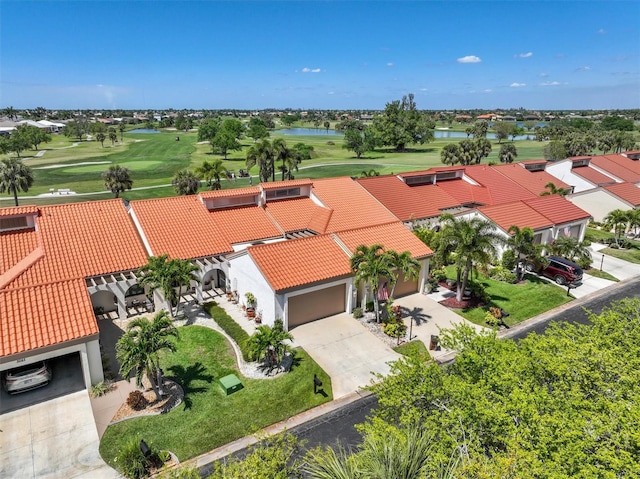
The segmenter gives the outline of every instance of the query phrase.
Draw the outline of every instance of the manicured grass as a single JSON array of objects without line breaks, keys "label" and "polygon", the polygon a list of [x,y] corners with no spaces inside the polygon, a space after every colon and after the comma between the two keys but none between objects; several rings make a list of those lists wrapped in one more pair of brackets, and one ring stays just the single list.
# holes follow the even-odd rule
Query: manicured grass
[{"label": "manicured grass", "polygon": [[393,348],[397,352],[405,356],[412,357],[416,357],[424,361],[425,361],[431,358],[425,345],[422,341],[418,340],[414,340]]},{"label": "manicured grass", "polygon": [[632,263],[636,263],[640,264],[640,245],[637,241],[633,241],[631,249],[626,249],[604,248],[600,252]]},{"label": "manicured grass", "polygon": [[[180,336],[177,353],[162,356],[162,367],[168,377],[180,383],[185,391],[185,400],[179,407],[164,415],[136,418],[109,426],[101,440],[100,452],[105,461],[112,465],[120,450],[129,440],[143,438],[155,448],[172,450],[181,461],[198,455],[328,401],[332,400],[331,381],[324,371],[300,347],[295,350],[294,366],[291,371],[275,379],[258,380],[245,378],[238,372],[231,347],[223,336],[210,329],[198,326],[179,327]],[[243,389],[227,397],[217,382],[219,378],[231,373],[236,374],[244,385]],[[326,395],[314,394],[312,380],[315,373],[323,382]]]},{"label": "manicured grass", "polygon": [[605,240],[609,240],[615,238],[612,232],[597,229],[595,228],[587,227],[585,235],[585,240],[592,242],[601,243],[605,243]]},{"label": "manicured grass", "polygon": [[214,302],[209,302],[204,305],[204,309],[216,322],[238,345],[242,352],[244,360],[249,361],[249,354],[246,342],[250,337],[248,333],[229,316],[223,308],[219,306]]},{"label": "manicured grass", "polygon": [[[514,325],[572,300],[572,297],[567,296],[566,290],[533,274],[526,274],[524,284],[511,284],[498,281],[478,275],[474,280],[482,284],[491,298],[491,303],[481,307],[466,309],[451,309],[466,319],[478,325],[486,326],[485,313],[492,307],[500,307],[511,315],[503,320],[509,326]],[[447,274],[453,278],[455,274]]]},{"label": "manicured grass", "polygon": [[[222,159],[224,166],[231,170],[246,169],[245,161],[248,149],[255,143],[247,137],[241,140],[242,150],[230,151],[226,160],[220,155],[212,153],[209,143],[198,144],[196,131],[187,133],[172,131],[156,134],[137,134],[125,132],[123,141],[113,145],[107,140],[103,148],[97,141],[79,141],[54,134],[52,142],[40,145],[40,150],[47,150],[43,156],[26,159],[25,163],[34,168],[35,182],[26,195],[31,196],[48,193],[50,188],[68,188],[78,193],[99,192],[104,188],[100,174],[111,165],[117,164],[130,169],[134,188],[163,185],[169,185],[174,174],[184,168],[194,169],[206,161]],[[440,152],[445,145],[460,139],[438,139],[426,145],[416,145],[401,154],[390,149],[383,149],[368,153],[358,160],[352,152],[343,149],[343,137],[326,135],[288,136],[272,131],[269,139],[283,137],[290,146],[301,142],[314,147],[313,158],[304,161],[295,175],[299,178],[317,178],[337,176],[360,176],[363,171],[375,170],[382,174],[389,174],[441,166]],[[545,143],[525,140],[516,142],[518,161],[542,158]],[[169,187],[166,192],[152,189],[124,192],[122,197],[126,199],[136,199],[175,195]],[[94,195],[75,199],[51,197],[23,200],[23,204],[50,204],[72,201],[84,201],[102,198]],[[492,140],[493,151],[482,163],[498,163],[498,153],[500,146],[497,141]],[[223,189],[247,186],[248,180],[244,179],[235,182],[223,181]],[[72,166],[79,162],[110,162],[103,164]],[[50,165],[66,165],[62,168],[38,169]],[[35,155],[34,151],[25,151],[24,156]],[[258,175],[255,166],[250,173]],[[179,134],[180,142],[174,141]],[[104,198],[112,197],[107,193]],[[257,177],[252,183],[257,184]]]},{"label": "manicured grass", "polygon": [[591,276],[616,282],[619,282],[619,279],[610,274],[605,271],[599,271],[601,270],[594,268],[589,269],[584,271],[585,273],[590,275]]}]

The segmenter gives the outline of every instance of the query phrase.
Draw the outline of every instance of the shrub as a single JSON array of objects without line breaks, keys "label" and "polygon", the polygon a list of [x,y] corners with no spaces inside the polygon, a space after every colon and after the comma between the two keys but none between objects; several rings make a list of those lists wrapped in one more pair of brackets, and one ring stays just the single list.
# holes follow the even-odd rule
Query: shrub
[{"label": "shrub", "polygon": [[383,332],[389,336],[395,338],[399,338],[405,335],[407,327],[405,325],[402,321],[393,321],[389,322],[383,326]]},{"label": "shrub", "polygon": [[493,315],[491,311],[487,311],[485,314],[485,321],[489,326],[494,327],[498,327],[500,324],[500,319]]},{"label": "shrub", "polygon": [[159,452],[158,451],[157,457],[158,455],[158,459],[164,463],[169,461],[171,459],[171,455],[169,451],[163,450]]},{"label": "shrub", "polygon": [[148,475],[149,462],[142,452],[138,440],[134,439],[125,445],[118,455],[115,460],[118,470],[126,477],[130,479],[140,479]]},{"label": "shrub", "polygon": [[432,278],[439,283],[440,282],[442,282],[446,280],[446,274],[445,270],[441,269],[435,269],[430,272],[431,278]]},{"label": "shrub", "polygon": [[196,466],[184,466],[177,468],[173,468],[165,472],[160,473],[158,477],[160,479],[200,479],[200,475]]},{"label": "shrub", "polygon": [[370,312],[374,311],[374,301],[368,301],[365,306],[365,310],[366,312]]},{"label": "shrub", "polygon": [[490,303],[491,299],[490,295],[486,291],[484,287],[481,283],[474,281],[469,280],[467,287],[472,291],[474,296],[484,303]]},{"label": "shrub", "polygon": [[137,390],[133,390],[129,395],[126,402],[128,406],[135,410],[139,410],[143,409],[147,406],[148,402],[141,391]]},{"label": "shrub", "polygon": [[244,361],[250,361],[250,356],[249,349],[247,346],[247,342],[249,338],[249,334],[226,313],[224,309],[214,303],[207,303],[203,306],[205,310],[216,322],[236,343],[240,348]]},{"label": "shrub", "polygon": [[516,266],[517,261],[515,253],[511,250],[505,250],[502,256],[502,260],[501,261],[502,267],[511,272]]},{"label": "shrub", "polygon": [[91,396],[95,398],[95,397],[99,397],[104,395],[110,391],[112,386],[110,382],[101,381],[91,387],[90,392]]},{"label": "shrub", "polygon": [[362,318],[364,315],[361,307],[357,307],[353,309],[353,317],[357,319]]},{"label": "shrub", "polygon": [[330,140],[325,143],[330,146],[336,145],[335,144],[335,142]]},{"label": "shrub", "polygon": [[516,275],[509,270],[502,266],[497,266],[491,270],[490,276],[493,280],[509,283],[515,283],[516,279]]}]

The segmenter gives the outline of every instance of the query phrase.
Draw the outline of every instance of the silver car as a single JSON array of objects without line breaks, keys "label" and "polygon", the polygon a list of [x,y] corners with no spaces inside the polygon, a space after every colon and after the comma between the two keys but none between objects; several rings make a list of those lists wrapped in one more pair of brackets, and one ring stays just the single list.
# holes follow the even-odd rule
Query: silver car
[{"label": "silver car", "polygon": [[12,394],[21,392],[47,385],[52,380],[52,374],[47,364],[42,361],[10,370],[5,373],[3,379],[4,388],[8,393]]}]

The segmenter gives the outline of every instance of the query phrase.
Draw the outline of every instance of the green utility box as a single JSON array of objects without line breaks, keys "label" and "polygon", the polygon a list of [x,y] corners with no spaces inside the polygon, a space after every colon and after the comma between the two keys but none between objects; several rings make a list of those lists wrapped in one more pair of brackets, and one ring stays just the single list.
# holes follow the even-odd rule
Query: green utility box
[{"label": "green utility box", "polygon": [[226,376],[219,379],[219,382],[226,394],[229,395],[242,389],[243,385],[235,374],[231,374]]}]

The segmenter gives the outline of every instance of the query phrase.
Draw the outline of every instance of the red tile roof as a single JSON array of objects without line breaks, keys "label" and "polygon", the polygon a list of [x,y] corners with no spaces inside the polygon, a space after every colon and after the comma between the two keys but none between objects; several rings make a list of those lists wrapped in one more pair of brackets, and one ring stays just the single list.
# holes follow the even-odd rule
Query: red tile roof
[{"label": "red tile roof", "polygon": [[640,183],[640,171],[636,171],[638,165],[632,160],[625,158],[620,155],[604,155],[602,156],[594,156],[591,160],[591,164],[624,181],[634,183]]},{"label": "red tile roof", "polygon": [[347,254],[334,240],[329,234],[262,245],[252,246],[246,249],[274,291],[280,291],[314,283],[347,276],[351,274],[350,260]]},{"label": "red tile roof", "polygon": [[307,197],[294,198],[278,200],[268,200],[265,207],[266,211],[280,227],[283,231],[288,232],[310,229],[314,217],[324,216],[329,210],[318,205]]},{"label": "red tile roof", "polygon": [[257,185],[252,187],[248,187],[220,190],[204,191],[199,193],[198,196],[205,198],[217,198],[238,197],[254,195],[260,194],[260,189]]},{"label": "red tile roof", "polygon": [[30,206],[20,206],[14,207],[16,206],[0,208],[0,217],[12,216],[33,215],[37,215],[39,210],[37,206]]},{"label": "red tile roof", "polygon": [[154,256],[166,254],[173,258],[187,259],[214,255],[232,251],[231,246],[224,233],[213,220],[211,214],[196,195],[133,201],[129,204],[140,224]]},{"label": "red tile roof", "polygon": [[0,331],[0,357],[7,356],[98,334],[98,329],[85,281],[81,279],[57,282],[25,288],[0,290]]},{"label": "red tile roof", "polygon": [[615,180],[608,176],[588,166],[584,166],[580,167],[576,167],[572,168],[571,172],[583,178],[593,184],[597,186],[611,184],[616,182]]},{"label": "red tile roof", "polygon": [[551,227],[553,223],[547,218],[533,208],[521,201],[515,201],[515,202],[499,204],[499,205],[484,206],[477,208],[481,213],[506,232],[513,225],[523,228],[528,227],[534,230]]},{"label": "red tile roof", "polygon": [[334,232],[397,221],[397,218],[393,215],[361,186],[349,177],[339,177],[314,180],[312,192],[325,206],[333,210],[325,232]]},{"label": "red tile roof", "polygon": [[405,172],[398,174],[398,176],[404,178],[408,177],[421,176],[438,173],[439,172],[443,172],[465,170],[466,166],[459,165],[461,166],[452,166],[434,167],[424,170],[415,171],[409,172]]},{"label": "red tile roof", "polygon": [[557,188],[569,189],[571,186],[563,182],[545,171],[538,171],[532,172],[523,167],[518,164],[507,164],[492,166],[495,170],[527,190],[538,197],[542,192],[546,191],[545,185],[549,183],[554,183]]},{"label": "red tile roof", "polygon": [[353,253],[360,244],[370,246],[374,244],[380,244],[387,250],[393,250],[400,253],[408,250],[414,258],[423,258],[432,255],[433,251],[420,240],[409,229],[399,222],[396,222],[387,224],[340,232],[336,235],[345,245]]},{"label": "red tile roof", "polygon": [[637,186],[631,183],[616,183],[616,184],[605,186],[604,189],[612,193],[635,207],[640,206],[640,187]]},{"label": "red tile roof", "polygon": [[245,206],[225,209],[213,210],[209,213],[218,230],[224,233],[224,236],[230,244],[234,244],[279,237],[283,236],[284,232],[280,230],[270,217],[266,213],[264,207],[254,206]]},{"label": "red tile roof", "polygon": [[490,205],[494,203],[491,193],[488,188],[482,186],[474,185],[463,179],[457,179],[453,180],[441,181],[436,183],[436,187],[455,199],[461,204],[469,204],[474,203],[482,205]]},{"label": "red tile roof", "polygon": [[541,196],[528,200],[524,200],[524,202],[549,219],[555,225],[591,218],[590,214],[559,195],[549,195],[547,196]]},{"label": "red tile roof", "polygon": [[133,223],[129,217],[120,199],[75,203],[41,207],[36,229],[44,254],[42,258],[31,265],[11,283],[11,287],[17,287],[91,276],[138,268],[147,262],[147,256]]},{"label": "red tile roof", "polygon": [[296,179],[294,180],[290,180],[270,182],[266,182],[260,183],[260,187],[264,190],[269,190],[287,188],[303,186],[311,186],[313,183],[311,179]]},{"label": "red tile roof", "polygon": [[379,176],[357,179],[358,183],[363,187],[401,221],[409,221],[413,219],[420,219],[438,216],[442,213],[441,209],[458,206],[460,202],[434,185],[410,186],[396,176]]},{"label": "red tile roof", "polygon": [[34,228],[14,231],[0,233],[0,276],[18,263],[29,254],[37,248],[38,242],[37,234]]},{"label": "red tile roof", "polygon": [[488,165],[473,165],[465,168],[465,175],[488,189],[491,193],[492,204],[497,204],[534,197],[535,195],[510,179],[502,175],[497,171]]}]

